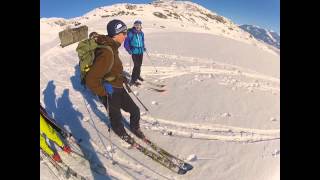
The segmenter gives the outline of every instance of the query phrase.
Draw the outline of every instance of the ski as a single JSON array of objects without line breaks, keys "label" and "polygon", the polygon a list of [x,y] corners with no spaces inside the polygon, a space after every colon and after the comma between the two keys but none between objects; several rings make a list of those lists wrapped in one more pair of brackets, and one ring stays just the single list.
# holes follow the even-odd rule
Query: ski
[{"label": "ski", "polygon": [[55,120],[53,118],[49,117],[47,113],[44,108],[40,105],[40,113],[45,120],[64,138],[70,143],[74,143],[78,145],[79,146],[81,146],[80,142],[83,140],[75,138],[72,133],[68,132],[65,128],[57,124]]},{"label": "ski", "polygon": [[153,149],[160,154],[171,161],[176,164],[182,169],[186,171],[189,171],[193,169],[193,166],[191,164],[187,163],[182,160],[171,154],[154,143],[147,138],[143,138],[145,139],[143,141],[147,144]]},{"label": "ski", "polygon": [[[149,90],[156,92],[164,92],[167,90],[163,89],[160,89],[162,88],[156,87],[146,86],[146,89]],[[136,88],[140,88],[141,87],[141,83],[137,82],[136,82],[130,86],[135,86]]]},{"label": "ski", "polygon": [[182,175],[186,173],[187,171],[183,169],[176,164],[171,161],[163,156],[160,155],[155,153],[154,152],[149,150],[138,143],[136,142],[135,141],[132,145],[133,147],[145,155],[149,157],[156,162],[167,168],[176,173]]},{"label": "ski", "polygon": [[163,156],[177,165],[181,168],[187,171],[189,171],[193,169],[193,166],[190,164],[186,162],[171,154],[162,148],[157,145],[146,137],[143,139],[141,139],[136,136],[139,139],[148,145],[154,150],[158,153]]},{"label": "ski", "polygon": [[[80,139],[76,139],[72,134],[62,127],[57,124],[54,119],[53,119],[49,117],[48,116],[45,110],[45,109],[40,106],[40,112],[41,114],[52,126],[56,130],[65,138],[69,145],[72,144],[76,144],[78,147],[82,147],[82,144],[80,144],[82,140]],[[107,175],[106,172],[106,168],[102,165],[94,162],[88,157],[77,152],[73,150],[72,151],[72,155],[74,155],[80,158],[84,159],[89,162],[91,169],[95,172],[102,175]],[[79,148],[81,149],[83,148]]]},{"label": "ski", "polygon": [[72,134],[68,132],[65,128],[57,124],[55,120],[50,117],[49,116],[44,108],[40,105],[40,113],[43,118],[57,131],[65,138],[67,139],[68,138],[72,136]]},{"label": "ski", "polygon": [[[139,80],[141,83],[141,84],[145,84],[145,83],[150,85],[153,86],[160,88],[162,88],[166,86],[166,85],[153,82],[149,80],[144,79],[143,81]],[[128,79],[131,79],[131,75],[127,72],[123,71],[123,76]]]},{"label": "ski", "polygon": [[[149,150],[136,142],[135,141],[133,145],[130,145],[145,155],[149,157],[153,160],[159,163],[165,167],[176,173],[181,174],[185,174],[187,171],[181,168],[176,164],[171,161],[167,158],[161,155],[159,155]],[[90,160],[85,157],[85,155],[82,155],[76,152],[75,152],[78,156],[82,156],[82,157],[87,159],[90,163]],[[99,169],[105,169],[105,167],[101,167],[101,165],[97,164],[95,165],[98,166]],[[100,147],[96,145],[99,150],[100,148]],[[96,173],[96,168],[95,170],[93,169]]]}]

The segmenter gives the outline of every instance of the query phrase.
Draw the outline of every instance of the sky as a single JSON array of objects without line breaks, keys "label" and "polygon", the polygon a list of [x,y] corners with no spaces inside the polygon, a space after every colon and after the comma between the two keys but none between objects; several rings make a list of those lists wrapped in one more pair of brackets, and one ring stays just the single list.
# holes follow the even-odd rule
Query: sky
[{"label": "sky", "polygon": [[[275,31],[280,35],[280,0],[190,0],[218,14],[227,18],[240,25],[243,24],[247,24],[256,25],[260,27]],[[144,4],[152,2],[152,0],[40,0],[40,17],[53,17],[72,18],[80,16],[92,10],[97,7],[106,6],[118,3],[123,3]]]}]

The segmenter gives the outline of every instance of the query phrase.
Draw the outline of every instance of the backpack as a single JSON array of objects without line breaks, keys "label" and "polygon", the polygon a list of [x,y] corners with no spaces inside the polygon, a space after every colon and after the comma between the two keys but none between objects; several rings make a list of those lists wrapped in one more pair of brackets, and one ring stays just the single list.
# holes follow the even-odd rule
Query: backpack
[{"label": "backpack", "polygon": [[80,72],[81,84],[84,85],[85,83],[85,79],[86,75],[89,71],[91,66],[93,65],[95,57],[95,50],[98,48],[106,48],[110,50],[113,54],[112,48],[109,46],[102,45],[98,45],[95,40],[96,39],[90,38],[88,39],[86,39],[80,42],[79,43],[76,49],[79,59],[79,64]]}]

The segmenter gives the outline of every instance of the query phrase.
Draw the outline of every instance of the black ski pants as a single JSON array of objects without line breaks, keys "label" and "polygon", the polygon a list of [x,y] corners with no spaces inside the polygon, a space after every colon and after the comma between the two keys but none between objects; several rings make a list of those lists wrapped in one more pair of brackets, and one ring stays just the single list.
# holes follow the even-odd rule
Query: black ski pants
[{"label": "black ski pants", "polygon": [[132,58],[134,65],[131,77],[131,82],[136,82],[136,81],[140,75],[141,71],[141,67],[143,59],[143,54],[132,54]]},{"label": "black ski pants", "polygon": [[113,94],[108,96],[107,100],[109,100],[107,102],[102,100],[103,103],[106,108],[109,112],[109,114],[111,125],[112,130],[120,137],[123,137],[124,135],[128,135],[124,128],[124,126],[122,122],[122,116],[120,108],[129,113],[130,113],[130,128],[132,129],[136,129],[140,127],[139,120],[140,122],[140,110],[138,106],[137,106],[124,88],[117,88],[113,87]]}]

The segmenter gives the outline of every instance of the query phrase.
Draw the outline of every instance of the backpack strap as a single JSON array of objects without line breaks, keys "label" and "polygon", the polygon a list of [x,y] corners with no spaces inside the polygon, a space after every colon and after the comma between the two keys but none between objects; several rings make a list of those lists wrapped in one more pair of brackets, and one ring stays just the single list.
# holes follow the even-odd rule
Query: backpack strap
[{"label": "backpack strap", "polygon": [[[129,29],[128,32],[128,36],[130,41],[129,44],[131,46],[130,44],[132,41],[134,37],[135,33],[133,27]],[[130,39],[129,33],[133,34],[132,35]]]}]

